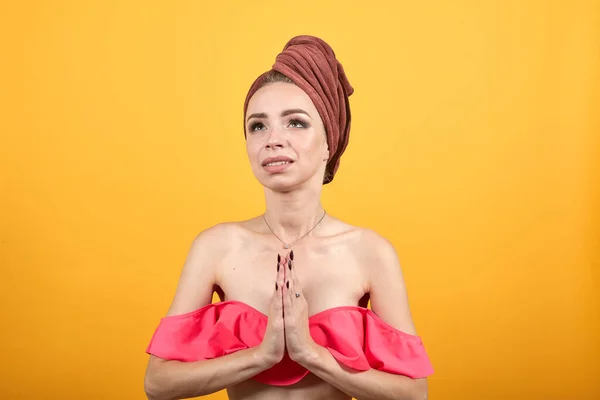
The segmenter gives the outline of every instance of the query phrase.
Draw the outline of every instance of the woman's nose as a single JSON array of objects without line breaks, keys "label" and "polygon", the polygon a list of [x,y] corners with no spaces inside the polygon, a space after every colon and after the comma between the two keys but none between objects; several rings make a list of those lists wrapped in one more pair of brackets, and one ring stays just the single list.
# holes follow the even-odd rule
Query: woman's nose
[{"label": "woman's nose", "polygon": [[270,129],[267,141],[266,147],[269,148],[283,147],[283,142],[281,129],[277,127]]}]

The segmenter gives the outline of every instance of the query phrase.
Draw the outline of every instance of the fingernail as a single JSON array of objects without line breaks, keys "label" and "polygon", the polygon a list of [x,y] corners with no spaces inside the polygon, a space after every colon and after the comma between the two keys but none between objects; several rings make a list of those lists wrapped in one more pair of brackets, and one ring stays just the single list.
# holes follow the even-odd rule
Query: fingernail
[{"label": "fingernail", "polygon": [[292,264],[290,259],[288,262],[289,269],[291,270],[292,268]]},{"label": "fingernail", "polygon": [[293,250],[291,250],[290,255],[290,259],[293,260],[294,259],[294,255]]},{"label": "fingernail", "polygon": [[279,272],[280,268],[280,263],[278,263],[277,266],[277,272]]},{"label": "fingernail", "polygon": [[278,263],[280,263],[281,259],[280,254],[278,254],[277,257]]},{"label": "fingernail", "polygon": [[286,282],[286,286],[289,290],[289,281]]},{"label": "fingernail", "polygon": [[276,282],[275,284],[276,292],[278,290],[278,286]]}]

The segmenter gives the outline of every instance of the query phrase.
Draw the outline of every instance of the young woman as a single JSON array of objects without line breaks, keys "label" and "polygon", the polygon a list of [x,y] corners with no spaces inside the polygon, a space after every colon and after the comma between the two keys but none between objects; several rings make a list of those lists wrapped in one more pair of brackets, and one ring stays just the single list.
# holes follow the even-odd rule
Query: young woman
[{"label": "young woman", "polygon": [[[244,107],[244,121],[247,153],[253,173],[264,188],[266,212],[246,221],[223,223],[201,232],[193,242],[169,311],[161,320],[147,349],[150,358],[146,374],[145,389],[149,399],[179,399],[200,396],[226,389],[231,399],[403,399],[427,399],[427,377],[434,371],[412,321],[405,286],[396,252],[390,243],[373,231],[349,225],[328,214],[321,205],[322,187],[333,180],[348,140],[350,125],[349,95],[354,91],[329,44],[314,36],[298,36],[289,41],[271,69],[257,78],[250,89]],[[212,295],[216,291],[221,301],[211,304]],[[371,310],[365,308],[370,298]]]}]

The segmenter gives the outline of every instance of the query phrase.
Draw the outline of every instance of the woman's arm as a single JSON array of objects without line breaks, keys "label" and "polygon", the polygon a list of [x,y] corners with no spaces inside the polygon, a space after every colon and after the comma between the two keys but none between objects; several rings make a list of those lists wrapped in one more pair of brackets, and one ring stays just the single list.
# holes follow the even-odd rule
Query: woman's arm
[{"label": "woman's arm", "polygon": [[207,395],[224,389],[251,378],[261,372],[270,368],[273,364],[260,354],[260,347],[253,347],[214,359],[191,362],[183,362],[171,360],[164,360],[152,355],[147,370],[145,384],[145,390],[149,400],[172,400],[183,399]]},{"label": "woman's arm", "polygon": [[[414,379],[404,376],[384,372],[373,369],[362,372],[351,370],[339,364],[326,348],[316,345],[307,347],[306,350],[296,361],[313,373],[337,388],[359,400],[380,400],[384,399],[395,400],[423,400],[427,398],[428,388],[427,378]],[[372,310],[384,321],[395,328],[409,334],[416,335],[416,330],[414,326],[409,308],[407,292],[396,252],[391,244],[385,239],[371,231],[364,231],[365,238],[360,242],[364,244],[357,255],[368,269],[371,305]]]},{"label": "woman's arm", "polygon": [[340,390],[358,400],[427,400],[427,378],[414,379],[404,376],[391,374],[373,369],[365,371],[354,371],[341,366],[325,347],[317,346],[303,359],[297,361],[314,374]]},{"label": "woman's arm", "polygon": [[[173,360],[167,360],[151,355],[147,367],[144,386],[147,397],[152,400],[159,400],[191,398],[216,392],[250,378],[276,364],[278,360],[273,358],[268,346],[258,346],[214,359],[191,362],[184,362]],[[211,302],[213,291],[216,266],[226,250],[222,245],[228,241],[223,239],[230,234],[228,226],[219,225],[203,232],[194,240],[182,271],[173,301],[166,316],[182,314],[195,310]]]},{"label": "woman's arm", "polygon": [[[215,359],[186,362],[167,360],[151,355],[146,372],[144,387],[149,400],[167,400],[184,399],[201,396],[216,392],[246,380],[270,368],[279,362],[284,355],[285,343],[283,328],[283,307],[281,291],[274,288],[265,335],[260,345],[252,348],[241,350]],[[180,277],[175,295],[167,316],[183,314],[197,309],[211,302],[215,281],[216,267],[227,251],[226,245],[232,233],[227,226],[219,225],[201,233],[194,241]],[[283,281],[283,268],[278,269],[277,278],[281,285]]]}]

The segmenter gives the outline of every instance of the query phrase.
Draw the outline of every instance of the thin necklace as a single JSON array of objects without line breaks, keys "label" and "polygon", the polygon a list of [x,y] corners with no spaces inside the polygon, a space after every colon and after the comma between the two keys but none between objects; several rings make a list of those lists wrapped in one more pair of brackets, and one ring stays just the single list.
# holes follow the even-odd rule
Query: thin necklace
[{"label": "thin necklace", "polygon": [[325,209],[323,215],[321,218],[310,230],[295,240],[291,242],[286,242],[281,239],[273,230],[268,223],[266,219],[264,213],[263,215],[263,219],[265,223],[274,236],[283,244],[283,248],[288,249],[295,243],[307,235],[316,228],[319,224],[324,218],[326,214],[326,210]]}]

